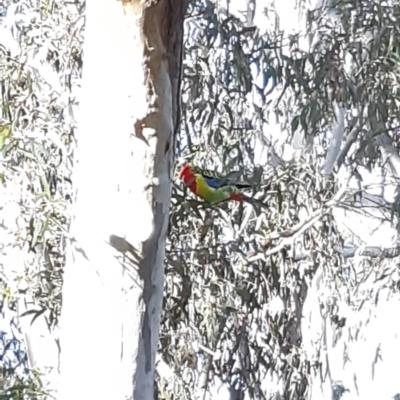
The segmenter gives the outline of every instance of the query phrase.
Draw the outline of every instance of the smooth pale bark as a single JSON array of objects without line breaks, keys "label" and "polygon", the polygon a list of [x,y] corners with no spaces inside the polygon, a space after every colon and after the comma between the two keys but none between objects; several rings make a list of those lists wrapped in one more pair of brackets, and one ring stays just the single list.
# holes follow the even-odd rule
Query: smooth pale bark
[{"label": "smooth pale bark", "polygon": [[332,125],[331,138],[326,156],[325,162],[320,172],[325,175],[330,175],[340,152],[341,145],[343,141],[344,134],[345,128],[345,120],[346,110],[344,106],[339,104],[336,100],[333,103],[334,116],[334,120]]},{"label": "smooth pale bark", "polygon": [[61,326],[61,375],[60,398],[64,400],[113,399],[153,399],[154,369],[163,292],[164,244],[167,230],[173,165],[174,137],[179,121],[179,105],[178,100],[182,44],[183,16],[183,2],[162,0],[148,3],[108,0],[87,0],[82,92],[77,137],[77,158],[74,169],[73,182],[77,190],[71,234],[71,242],[65,272]]}]

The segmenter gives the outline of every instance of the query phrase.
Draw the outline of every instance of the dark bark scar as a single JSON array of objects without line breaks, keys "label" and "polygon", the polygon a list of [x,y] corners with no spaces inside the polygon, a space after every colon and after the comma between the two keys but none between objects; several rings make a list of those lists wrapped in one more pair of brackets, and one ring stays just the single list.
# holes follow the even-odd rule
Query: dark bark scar
[{"label": "dark bark scar", "polygon": [[165,144],[164,153],[164,155],[166,155],[170,149],[170,142],[167,140]]}]

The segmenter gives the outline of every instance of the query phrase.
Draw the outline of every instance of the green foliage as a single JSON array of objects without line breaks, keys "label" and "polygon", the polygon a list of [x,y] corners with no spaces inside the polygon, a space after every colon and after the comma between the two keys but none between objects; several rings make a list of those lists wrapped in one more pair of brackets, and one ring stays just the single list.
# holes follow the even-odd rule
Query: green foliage
[{"label": "green foliage", "polygon": [[[196,164],[223,172],[238,171],[252,187],[252,194],[269,205],[269,211],[232,202],[210,209],[183,191],[179,182],[174,184],[166,258],[165,302],[160,339],[162,357],[175,374],[173,384],[159,378],[159,398],[191,399],[195,390],[208,391],[215,377],[226,384],[239,399],[245,391],[253,400],[275,396],[264,384],[270,374],[280,378],[284,399],[305,399],[309,392],[310,379],[326,370],[325,360],[319,357],[323,344],[321,338],[315,345],[318,356],[308,360],[302,346],[301,320],[304,303],[315,272],[323,267],[335,297],[338,285],[356,291],[358,285],[345,276],[350,268],[344,261],[343,242],[329,205],[339,188],[335,177],[323,178],[318,169],[329,145],[322,134],[331,129],[336,104],[346,107],[345,140],[353,141],[340,160],[355,170],[360,165],[372,166],[381,160],[376,138],[385,131],[397,146],[399,90],[399,4],[396,0],[391,7],[379,2],[359,1],[336,2],[333,10],[315,10],[308,13],[307,49],[302,43],[303,37],[282,32],[272,10],[268,9],[271,25],[262,32],[209,0],[188,2],[182,89],[182,123],[177,145],[178,158],[191,159],[196,153]],[[0,152],[0,188],[9,219],[0,222],[9,239],[2,256],[16,249],[28,253],[24,268],[2,271],[7,281],[2,307],[14,308],[21,297],[34,298],[34,306],[21,316],[32,321],[44,315],[50,328],[57,326],[61,303],[62,269],[64,264],[71,192],[70,172],[73,147],[75,96],[82,63],[83,3],[51,0],[37,2],[25,0],[14,4],[14,11],[27,16],[13,26],[18,52],[7,45],[0,46]],[[44,394],[34,372],[24,381],[11,369],[9,398],[27,397],[38,398]],[[307,144],[320,140],[318,148],[305,149],[300,156],[284,157],[284,150],[296,135],[302,135]],[[338,336],[341,332],[337,310],[333,306],[325,313],[338,323]],[[352,207],[347,196],[341,205]],[[364,268],[370,272],[375,267],[372,263]],[[353,138],[348,133],[358,128]]]},{"label": "green foliage", "polygon": [[[310,283],[318,269],[323,267],[333,287],[347,286],[342,277],[346,264],[342,250],[344,241],[329,210],[312,219],[320,210],[326,210],[338,189],[333,177],[328,179],[320,175],[319,168],[328,148],[322,132],[330,131],[335,118],[334,111],[338,103],[346,108],[345,137],[355,127],[359,133],[352,138],[353,152],[343,152],[341,161],[356,169],[357,165],[375,165],[381,157],[373,138],[385,131],[397,143],[399,62],[396,45],[399,41],[399,25],[400,5],[397,1],[392,7],[361,1],[338,2],[333,10],[309,11],[306,38],[297,35],[287,36],[274,24],[263,33],[210,2],[190,2],[186,24],[184,71],[182,86],[182,128],[178,143],[178,156],[190,160],[195,153],[196,165],[226,173],[233,169],[240,172],[253,187],[253,192],[270,206],[267,211],[232,203],[205,210],[177,185],[174,189],[167,250],[166,291],[161,337],[163,358],[175,373],[174,387],[164,384],[163,391],[180,399],[192,398],[194,390],[208,391],[216,376],[241,398],[245,390],[253,400],[275,395],[264,386],[270,372],[281,379],[283,399],[307,399],[311,377],[322,373],[327,364],[323,358],[308,359],[302,348],[301,318]],[[284,144],[290,144],[295,133],[301,133],[309,144],[321,140],[318,148],[311,148],[300,156],[285,162],[282,157]],[[340,206],[352,207],[347,194],[340,202]],[[269,126],[282,130],[280,136],[269,134]],[[315,350],[318,355],[324,344],[321,340]],[[303,39],[309,40],[310,48],[304,46]],[[337,319],[332,308],[327,314]],[[256,70],[262,78],[255,82]],[[263,187],[271,183],[268,193]],[[278,310],[270,304],[279,304]]]},{"label": "green foliage", "polygon": [[14,374],[13,374],[8,371],[2,378],[2,385],[5,389],[0,391],[0,400],[23,400],[27,399],[38,400],[45,399],[50,394],[43,390],[43,385],[41,380],[41,376],[38,372],[33,370],[31,376],[22,378],[15,378]]},{"label": "green foliage", "polygon": [[[38,316],[45,319],[50,330],[58,324],[61,306],[62,271],[65,261],[65,248],[69,218],[69,205],[71,194],[71,156],[75,123],[74,114],[77,83],[80,77],[82,45],[82,6],[79,2],[49,1],[21,1],[9,4],[5,22],[14,34],[0,44],[0,116],[5,123],[0,130],[1,160],[0,164],[2,209],[1,231],[4,238],[1,262],[10,300],[3,304],[2,311],[10,307],[14,310],[21,299],[32,306],[25,311],[20,309],[20,318],[30,318],[33,324]],[[11,364],[2,372],[8,376],[8,390],[5,398],[44,398],[39,377],[34,371],[24,376]],[[29,368],[26,359],[21,365]],[[15,259],[16,252],[20,254],[19,259]]]},{"label": "green foliage", "polygon": [[5,141],[10,135],[11,137],[11,125],[9,124],[5,124],[0,126],[0,150],[4,145]]}]

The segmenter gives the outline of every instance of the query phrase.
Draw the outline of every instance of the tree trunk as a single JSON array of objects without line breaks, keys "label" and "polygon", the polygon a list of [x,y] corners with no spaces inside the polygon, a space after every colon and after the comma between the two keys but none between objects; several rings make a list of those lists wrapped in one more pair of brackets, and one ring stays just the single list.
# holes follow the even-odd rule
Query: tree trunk
[{"label": "tree trunk", "polygon": [[61,375],[60,398],[64,400],[113,399],[152,399],[154,390],[154,370],[163,292],[164,251],[168,220],[174,159],[175,133],[179,125],[179,94],[184,8],[184,0],[162,0],[150,2],[99,0],[87,0],[83,77],[76,155],[73,180],[77,194],[73,210],[74,216],[71,228],[71,239],[65,272],[61,326]]}]

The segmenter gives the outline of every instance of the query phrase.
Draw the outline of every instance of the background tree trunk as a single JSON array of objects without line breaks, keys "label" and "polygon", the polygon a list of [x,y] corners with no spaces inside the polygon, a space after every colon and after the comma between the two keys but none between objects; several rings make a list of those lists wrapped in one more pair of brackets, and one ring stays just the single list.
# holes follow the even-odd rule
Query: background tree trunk
[{"label": "background tree trunk", "polygon": [[61,399],[153,399],[154,381],[154,368],[163,293],[164,245],[167,230],[174,156],[174,134],[179,122],[178,105],[183,23],[183,1],[160,1],[155,4],[129,1],[88,0],[82,89],[77,150],[73,180],[77,194],[71,231],[71,240],[65,273],[61,330]]}]

